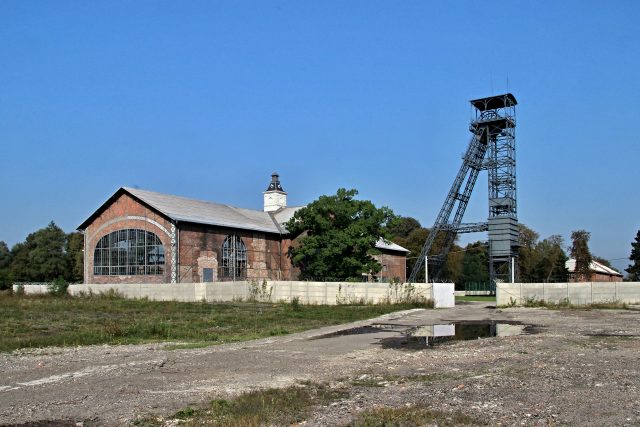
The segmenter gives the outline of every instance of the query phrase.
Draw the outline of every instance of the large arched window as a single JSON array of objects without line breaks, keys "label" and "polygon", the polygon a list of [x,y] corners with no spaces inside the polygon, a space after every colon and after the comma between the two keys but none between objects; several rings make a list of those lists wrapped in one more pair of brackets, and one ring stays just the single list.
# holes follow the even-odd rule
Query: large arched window
[{"label": "large arched window", "polygon": [[94,275],[158,275],[164,273],[165,257],[163,245],[157,235],[149,231],[137,229],[124,229],[115,231],[102,237],[97,243],[94,254]]},{"label": "large arched window", "polygon": [[247,252],[245,244],[239,236],[235,235],[232,235],[227,237],[224,241],[222,249],[222,264],[220,277],[222,277],[235,279],[245,277],[247,264]]}]

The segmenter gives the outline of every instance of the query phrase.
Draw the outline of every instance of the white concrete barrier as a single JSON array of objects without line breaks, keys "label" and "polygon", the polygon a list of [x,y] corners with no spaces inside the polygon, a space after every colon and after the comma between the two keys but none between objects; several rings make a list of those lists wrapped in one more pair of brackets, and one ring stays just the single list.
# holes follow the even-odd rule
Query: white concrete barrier
[{"label": "white concrete barrier", "polygon": [[[454,307],[454,283],[423,283],[407,284],[333,282],[280,281],[238,281],[228,282],[162,284],[143,283],[131,284],[91,284],[69,285],[68,292],[72,295],[83,293],[103,293],[112,290],[128,298],[146,298],[150,300],[191,302],[198,301],[226,301],[249,300],[277,302],[282,301],[289,302],[296,298],[303,304],[323,304],[330,305],[356,303],[394,303],[424,299],[433,301],[436,308]],[[25,294],[39,294],[47,292],[46,286],[36,285],[24,285]]]},{"label": "white concrete barrier", "polygon": [[497,283],[496,288],[497,306],[522,305],[528,300],[543,300],[550,303],[559,303],[567,301],[575,305],[585,305],[604,302],[617,302],[631,304],[640,304],[640,282],[580,282],[578,283]]},{"label": "white concrete barrier", "polygon": [[450,308],[455,307],[455,294],[454,283],[432,283],[432,299],[434,302],[434,308]]}]

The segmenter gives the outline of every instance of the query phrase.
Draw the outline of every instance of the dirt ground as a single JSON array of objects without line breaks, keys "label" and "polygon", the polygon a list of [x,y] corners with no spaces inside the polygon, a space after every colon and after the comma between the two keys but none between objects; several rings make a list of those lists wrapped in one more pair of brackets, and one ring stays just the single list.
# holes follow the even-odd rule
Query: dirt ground
[{"label": "dirt ground", "polygon": [[[406,311],[363,322],[268,339],[189,350],[167,350],[164,344],[125,346],[100,346],[48,349],[0,355],[0,425],[46,425],[56,421],[103,425],[127,425],[137,417],[147,415],[170,415],[190,404],[201,404],[215,397],[229,397],[244,391],[267,387],[284,387],[305,380],[330,383],[350,389],[349,397],[316,410],[305,425],[337,425],[349,423],[359,411],[372,407],[423,404],[446,413],[461,412],[490,425],[640,425],[640,310],[554,310],[523,308],[497,309],[488,307],[488,303],[459,303],[455,309]],[[480,320],[506,320],[535,326],[526,330],[532,334],[450,342],[430,347],[406,344],[402,331],[416,326]],[[375,323],[387,325],[378,332],[317,338],[341,330]]]}]

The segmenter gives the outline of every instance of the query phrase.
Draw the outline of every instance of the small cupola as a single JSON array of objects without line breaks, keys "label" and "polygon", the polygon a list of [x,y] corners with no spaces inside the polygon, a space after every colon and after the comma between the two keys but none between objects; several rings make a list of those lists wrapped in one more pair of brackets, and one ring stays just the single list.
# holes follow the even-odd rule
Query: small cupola
[{"label": "small cupola", "polygon": [[286,208],[287,198],[287,193],[284,191],[279,179],[279,175],[274,172],[271,176],[271,181],[267,189],[264,193],[264,211],[267,212],[276,211],[282,208]]},{"label": "small cupola", "polygon": [[279,179],[279,175],[275,172],[271,174],[271,181],[266,191],[277,191],[284,192]]}]

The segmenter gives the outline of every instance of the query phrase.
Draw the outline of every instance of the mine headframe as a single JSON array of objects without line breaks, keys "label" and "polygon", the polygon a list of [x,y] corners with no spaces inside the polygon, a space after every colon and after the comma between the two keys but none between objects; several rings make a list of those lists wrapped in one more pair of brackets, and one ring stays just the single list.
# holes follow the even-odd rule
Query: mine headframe
[{"label": "mine headframe", "polygon": [[[470,101],[473,111],[469,129],[472,135],[459,170],[426,240],[410,275],[409,282],[415,282],[427,258],[428,262],[429,279],[438,280],[447,257],[458,233],[489,231],[489,267],[491,281],[513,281],[518,246],[518,233],[516,181],[515,134],[515,108],[517,101],[511,93],[500,95]],[[462,220],[478,176],[481,170],[488,170],[488,182],[489,214],[487,222],[464,224]],[[438,248],[432,247],[438,236]]]}]

